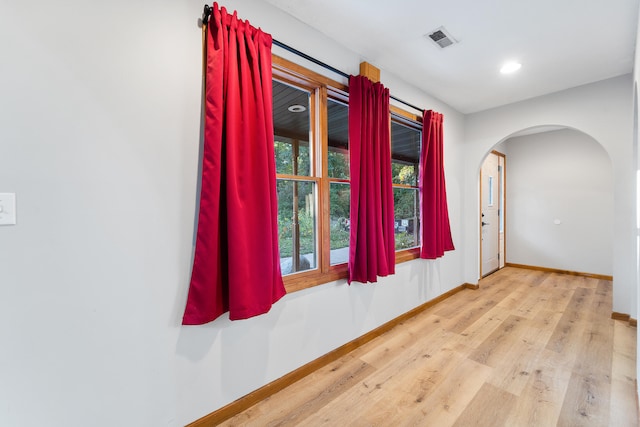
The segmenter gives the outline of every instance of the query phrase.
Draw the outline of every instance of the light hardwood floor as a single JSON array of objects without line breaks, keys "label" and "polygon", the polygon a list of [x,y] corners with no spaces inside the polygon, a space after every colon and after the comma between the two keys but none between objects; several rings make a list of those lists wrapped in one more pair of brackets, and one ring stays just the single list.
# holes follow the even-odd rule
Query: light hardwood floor
[{"label": "light hardwood floor", "polygon": [[507,267],[481,281],[479,290],[465,290],[428,309],[390,331],[225,422],[226,426],[547,426],[638,426],[638,415],[635,387],[636,329],[621,321],[612,321],[612,290],[610,281]]}]

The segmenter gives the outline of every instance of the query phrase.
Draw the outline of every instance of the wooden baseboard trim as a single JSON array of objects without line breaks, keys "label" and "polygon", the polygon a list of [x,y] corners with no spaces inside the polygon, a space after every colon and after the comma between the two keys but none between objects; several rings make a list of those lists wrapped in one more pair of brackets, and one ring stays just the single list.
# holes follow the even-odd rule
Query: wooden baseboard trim
[{"label": "wooden baseboard trim", "polygon": [[479,285],[473,285],[465,283],[397,317],[369,332],[308,363],[289,373],[219,409],[187,425],[186,427],[211,427],[219,424],[283,389],[365,344],[429,308],[465,289],[477,289]]},{"label": "wooden baseboard trim", "polygon": [[462,286],[464,286],[464,288],[474,290],[478,290],[479,288],[479,284],[464,283]]},{"label": "wooden baseboard trim", "polygon": [[597,279],[602,280],[607,280],[612,281],[614,276],[589,273],[571,271],[558,269],[543,267],[527,265],[511,263],[505,263],[505,267],[511,267],[527,269],[535,270],[554,273],[565,274],[585,277]]},{"label": "wooden baseboard trim", "polygon": [[630,320],[630,315],[628,314],[616,312],[612,312],[611,317],[611,318],[615,320],[628,321]]},{"label": "wooden baseboard trim", "polygon": [[630,314],[616,312],[612,312],[611,317],[612,319],[621,321],[626,322],[628,322],[629,326],[633,327],[637,327],[637,319],[631,318]]}]

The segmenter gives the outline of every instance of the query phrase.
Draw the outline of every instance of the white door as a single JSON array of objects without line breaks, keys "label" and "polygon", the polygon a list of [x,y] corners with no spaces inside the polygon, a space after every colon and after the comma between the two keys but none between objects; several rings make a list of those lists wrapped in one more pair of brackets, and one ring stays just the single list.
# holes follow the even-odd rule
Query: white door
[{"label": "white door", "polygon": [[480,220],[481,228],[481,276],[483,277],[499,269],[500,265],[499,252],[500,254],[499,237],[500,229],[499,225],[500,221],[499,209],[501,204],[500,199],[501,193],[499,183],[500,183],[499,158],[496,154],[490,153],[485,160],[481,169],[480,177],[481,183],[481,216]]}]

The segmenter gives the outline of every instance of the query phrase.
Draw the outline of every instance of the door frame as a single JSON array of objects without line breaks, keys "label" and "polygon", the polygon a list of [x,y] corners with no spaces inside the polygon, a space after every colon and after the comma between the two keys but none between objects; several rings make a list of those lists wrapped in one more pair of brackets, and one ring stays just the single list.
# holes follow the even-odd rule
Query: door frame
[{"label": "door frame", "polygon": [[482,194],[482,167],[487,157],[492,154],[502,158],[503,167],[502,167],[500,183],[502,187],[497,190],[502,208],[501,213],[503,229],[503,245],[500,244],[500,235],[498,238],[499,253],[501,254],[501,258],[498,263],[498,269],[487,274],[488,275],[505,267],[506,265],[506,238],[507,230],[506,199],[507,178],[506,169],[506,155],[496,150],[493,150],[485,156],[480,164],[479,179],[479,203],[478,216],[479,238],[479,265],[480,279],[484,277],[482,265],[483,264],[482,251]]}]

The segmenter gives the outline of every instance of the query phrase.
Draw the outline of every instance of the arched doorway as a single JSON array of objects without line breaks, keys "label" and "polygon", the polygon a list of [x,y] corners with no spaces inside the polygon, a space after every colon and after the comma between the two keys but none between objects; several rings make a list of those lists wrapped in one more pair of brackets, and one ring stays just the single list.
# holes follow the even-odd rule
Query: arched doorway
[{"label": "arched doorway", "polygon": [[[541,126],[514,133],[491,149],[506,155],[509,160],[509,167],[504,178],[506,182],[504,220],[505,247],[509,248],[506,254],[505,265],[536,267],[608,276],[613,274],[613,172],[608,154],[597,141],[585,133],[563,126]],[[481,206],[479,214],[481,278],[500,265],[487,265],[482,254],[486,247],[486,241],[483,235],[483,223],[489,222]],[[487,186],[488,176],[480,180],[482,188]]]}]

